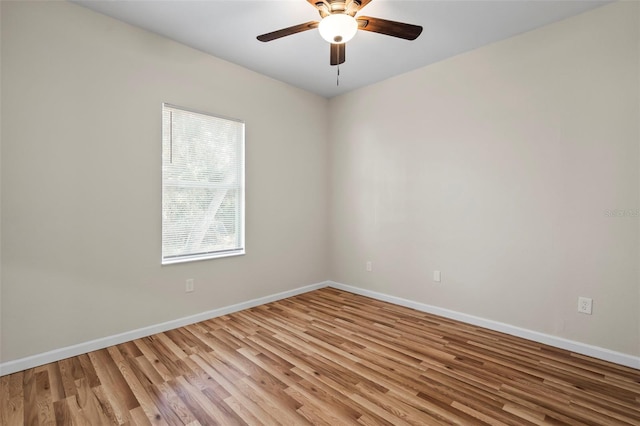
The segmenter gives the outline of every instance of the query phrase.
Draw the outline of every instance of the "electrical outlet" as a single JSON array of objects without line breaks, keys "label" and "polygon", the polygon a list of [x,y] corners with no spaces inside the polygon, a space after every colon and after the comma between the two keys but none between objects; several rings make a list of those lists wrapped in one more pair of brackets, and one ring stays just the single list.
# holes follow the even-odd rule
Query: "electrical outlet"
[{"label": "electrical outlet", "polygon": [[578,312],[590,315],[592,314],[592,300],[591,298],[583,297],[579,297],[578,300]]},{"label": "electrical outlet", "polygon": [[194,290],[194,279],[187,279],[186,281],[185,288],[185,292],[193,292]]},{"label": "electrical outlet", "polygon": [[366,264],[366,271],[371,272],[372,270],[372,261],[367,261]]}]

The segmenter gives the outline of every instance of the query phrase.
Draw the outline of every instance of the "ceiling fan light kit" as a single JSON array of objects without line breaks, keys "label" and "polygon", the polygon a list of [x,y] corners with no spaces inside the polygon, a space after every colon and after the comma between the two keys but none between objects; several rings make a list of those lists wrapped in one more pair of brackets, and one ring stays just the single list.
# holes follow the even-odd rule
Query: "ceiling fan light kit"
[{"label": "ceiling fan light kit", "polygon": [[355,18],[346,14],[333,14],[327,16],[320,21],[318,28],[320,34],[324,40],[330,43],[345,43],[351,40],[355,35],[358,29],[358,24]]},{"label": "ceiling fan light kit", "polygon": [[318,28],[322,38],[331,44],[330,55],[330,65],[339,65],[345,62],[345,44],[354,37],[358,30],[373,32],[407,40],[414,40],[422,33],[422,27],[415,25],[372,17],[356,16],[371,0],[307,0],[313,7],[317,9],[322,19],[320,22],[312,21],[257,36],[258,41],[266,42],[309,30]]}]

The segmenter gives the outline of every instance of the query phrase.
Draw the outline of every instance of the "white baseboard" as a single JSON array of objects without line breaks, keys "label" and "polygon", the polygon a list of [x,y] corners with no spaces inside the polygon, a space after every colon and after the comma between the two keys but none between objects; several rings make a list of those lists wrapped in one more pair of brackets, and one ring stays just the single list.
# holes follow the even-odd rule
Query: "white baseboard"
[{"label": "white baseboard", "polygon": [[9,374],[115,345],[217,317],[308,292],[322,288],[327,286],[440,316],[452,319],[545,344],[633,368],[640,369],[640,358],[598,347],[542,333],[521,328],[507,324],[462,313],[365,289],[331,281],[326,281],[267,296],[158,324],[62,348],[0,364],[0,377]]},{"label": "white baseboard", "polygon": [[297,295],[325,287],[330,283],[322,282],[283,292],[254,299],[244,302],[220,308],[150,326],[66,347],[3,363],[0,363],[0,377],[9,374],[93,351],[181,327],[257,306]]},{"label": "white baseboard", "polygon": [[640,369],[640,357],[629,355],[599,347],[586,344],[522,328],[507,324],[462,313],[377,292],[335,282],[329,281],[328,286],[375,299],[415,309],[424,312],[455,320],[534,341],[570,351],[633,368]]}]

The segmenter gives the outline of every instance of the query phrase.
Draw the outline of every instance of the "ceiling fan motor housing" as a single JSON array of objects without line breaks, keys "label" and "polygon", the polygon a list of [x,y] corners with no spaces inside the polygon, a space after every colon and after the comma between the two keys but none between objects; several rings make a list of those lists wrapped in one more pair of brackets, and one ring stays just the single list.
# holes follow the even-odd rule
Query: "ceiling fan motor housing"
[{"label": "ceiling fan motor housing", "polygon": [[319,1],[315,3],[315,6],[319,12],[322,18],[335,13],[345,13],[351,16],[355,16],[362,4],[360,0],[350,0],[346,1],[338,0],[327,0],[325,1]]}]

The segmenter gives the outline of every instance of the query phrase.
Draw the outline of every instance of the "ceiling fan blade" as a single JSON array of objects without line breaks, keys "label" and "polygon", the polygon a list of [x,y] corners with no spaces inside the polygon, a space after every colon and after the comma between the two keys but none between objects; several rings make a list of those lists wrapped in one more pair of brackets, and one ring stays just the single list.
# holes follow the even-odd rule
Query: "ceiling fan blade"
[{"label": "ceiling fan blade", "polygon": [[270,41],[294,34],[317,28],[319,23],[315,21],[311,21],[306,23],[282,29],[272,32],[257,36],[258,41],[266,42]]},{"label": "ceiling fan blade", "polygon": [[330,52],[330,65],[335,66],[344,63],[345,61],[346,43],[336,44],[332,42]]},{"label": "ceiling fan blade", "polygon": [[367,17],[357,17],[357,20],[359,29],[378,33],[409,40],[415,40],[422,32],[423,28],[420,26],[399,22],[377,18]]}]

